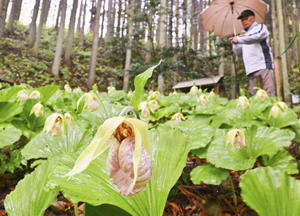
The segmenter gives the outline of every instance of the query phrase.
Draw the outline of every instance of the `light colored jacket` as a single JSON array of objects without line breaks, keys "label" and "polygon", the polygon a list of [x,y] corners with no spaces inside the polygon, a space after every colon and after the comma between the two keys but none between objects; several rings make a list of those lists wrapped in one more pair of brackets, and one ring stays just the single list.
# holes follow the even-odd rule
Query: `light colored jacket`
[{"label": "light colored jacket", "polygon": [[243,57],[244,67],[245,65],[246,74],[248,75],[254,72],[264,69],[273,69],[273,58],[271,50],[269,43],[269,33],[266,26],[263,24],[259,24],[255,21],[249,28],[249,29],[242,34],[237,36],[238,40],[238,44],[233,44],[233,49],[234,53],[238,55]]}]

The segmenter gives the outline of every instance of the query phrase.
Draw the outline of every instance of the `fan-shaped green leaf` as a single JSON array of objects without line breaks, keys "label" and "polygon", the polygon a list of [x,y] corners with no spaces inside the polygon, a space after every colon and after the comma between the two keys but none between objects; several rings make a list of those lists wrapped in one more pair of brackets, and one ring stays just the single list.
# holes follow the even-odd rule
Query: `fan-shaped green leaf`
[{"label": "fan-shaped green leaf", "polygon": [[0,148],[10,145],[19,140],[19,139],[22,134],[22,132],[13,126],[11,125],[9,125],[5,127],[1,127],[0,125]]},{"label": "fan-shaped green leaf", "polygon": [[9,194],[6,198],[4,203],[5,205],[5,209],[10,216],[27,216],[31,215],[38,216],[43,216],[45,211],[52,203],[56,201],[56,197],[58,193],[58,191],[54,189],[52,190],[46,190],[45,186],[48,180],[48,176],[56,163],[43,162],[40,166],[35,169],[35,171],[30,174],[27,174],[23,180],[19,181],[14,191]]},{"label": "fan-shaped green leaf", "polygon": [[219,168],[217,168],[211,165],[207,164],[206,165],[202,165],[197,167],[193,169],[190,175],[191,175],[191,179],[194,184],[199,184],[202,182],[209,184],[217,185],[221,184],[222,180],[226,179],[229,175],[229,171],[225,169]]},{"label": "fan-shaped green leaf", "polygon": [[0,122],[3,122],[22,112],[23,108],[23,106],[17,103],[1,102],[0,103]]},{"label": "fan-shaped green leaf", "polygon": [[248,205],[252,208],[261,216],[298,216],[300,211],[300,181],[293,178],[286,173],[282,171],[268,167],[261,167],[256,169],[248,171],[241,177],[241,181],[240,186],[242,190],[241,194],[244,201]]},{"label": "fan-shaped green leaf", "polygon": [[69,199],[75,201],[83,201],[95,205],[99,205],[105,203],[111,204],[121,208],[133,215],[153,216],[162,215],[169,192],[178,179],[186,162],[187,154],[189,151],[189,146],[186,141],[180,130],[167,127],[160,127],[151,133],[150,138],[152,156],[152,178],[145,190],[139,193],[134,197],[125,197],[118,193],[116,189],[109,179],[106,172],[106,157],[107,153],[101,155],[92,162],[87,169],[80,173],[75,175],[68,180],[62,177],[71,170],[77,157],[73,155],[62,155],[60,164],[55,171],[50,183],[52,185],[59,185],[65,196]]}]

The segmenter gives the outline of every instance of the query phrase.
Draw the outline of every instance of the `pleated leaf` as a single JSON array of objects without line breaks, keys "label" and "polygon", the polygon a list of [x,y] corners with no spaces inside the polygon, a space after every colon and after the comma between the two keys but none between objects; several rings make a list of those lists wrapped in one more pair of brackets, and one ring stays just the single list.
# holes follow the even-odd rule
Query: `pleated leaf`
[{"label": "pleated leaf", "polygon": [[270,167],[261,167],[256,169],[248,171],[241,177],[241,181],[240,186],[242,190],[241,195],[245,203],[253,209],[261,216],[299,216],[300,210],[300,181],[290,176],[286,173],[280,170],[274,169]]},{"label": "pleated leaf", "polygon": [[0,103],[0,122],[3,122],[22,112],[23,108],[23,106],[17,103],[1,102]]},{"label": "pleated leaf", "polygon": [[144,190],[140,192],[134,197],[125,197],[118,193],[116,189],[109,179],[106,169],[106,158],[107,152],[101,155],[91,162],[87,169],[82,172],[67,179],[61,177],[71,170],[76,159],[76,155],[64,155],[61,159],[61,163],[54,172],[50,183],[52,186],[59,185],[61,190],[68,199],[75,201],[82,201],[87,202],[93,205],[98,205],[106,203],[120,207],[132,215],[146,216],[148,215],[155,216],[162,215],[169,192],[177,181],[185,165],[188,152],[189,152],[189,146],[186,141],[180,130],[167,127],[160,127],[156,130],[151,132],[150,138],[152,167],[152,178]]},{"label": "pleated leaf", "polygon": [[57,190],[48,190],[44,187],[47,183],[49,173],[52,171],[54,164],[46,162],[44,162],[31,173],[26,175],[25,178],[19,181],[14,191],[9,194],[6,198],[4,204],[7,212],[9,216],[30,216],[28,215],[37,216],[43,216],[45,211],[52,203],[56,201],[58,192]]},{"label": "pleated leaf", "polygon": [[207,165],[202,165],[197,167],[193,169],[190,175],[191,175],[191,179],[194,184],[199,184],[202,182],[206,183],[207,184],[217,185],[221,184],[221,182],[229,176],[229,171],[225,169],[219,168],[217,168],[212,165],[211,165],[205,164]]},{"label": "pleated leaf", "polygon": [[255,162],[257,157],[264,155],[272,156],[273,155],[284,147],[288,147],[291,143],[294,137],[294,133],[288,130],[283,130],[275,128],[261,127],[252,126],[252,127],[245,130],[245,145],[242,149],[237,149],[232,145],[226,142],[226,135],[227,131],[223,130],[218,130],[216,134],[215,133],[215,138],[210,145],[207,152],[207,158],[209,162],[213,164],[217,167],[234,170],[243,170],[247,169],[252,168]]},{"label": "pleated leaf", "polygon": [[0,148],[4,148],[2,147],[10,145],[19,140],[19,139],[22,134],[22,132],[13,126],[11,125],[9,125],[5,127],[1,127],[0,125]]}]

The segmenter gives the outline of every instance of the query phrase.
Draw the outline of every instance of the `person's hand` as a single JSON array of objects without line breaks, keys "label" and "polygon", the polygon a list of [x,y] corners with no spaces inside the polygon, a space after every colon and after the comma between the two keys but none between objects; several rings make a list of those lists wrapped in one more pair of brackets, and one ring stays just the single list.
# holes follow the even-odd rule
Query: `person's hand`
[{"label": "person's hand", "polygon": [[236,37],[232,37],[228,39],[230,40],[232,44],[238,44],[238,38]]}]

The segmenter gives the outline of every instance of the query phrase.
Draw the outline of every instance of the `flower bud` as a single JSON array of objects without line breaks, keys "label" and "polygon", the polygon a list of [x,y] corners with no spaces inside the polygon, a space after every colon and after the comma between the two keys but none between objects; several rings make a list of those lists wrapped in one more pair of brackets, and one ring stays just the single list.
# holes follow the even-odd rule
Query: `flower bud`
[{"label": "flower bud", "polygon": [[72,91],[72,90],[69,84],[65,84],[64,86],[64,90],[68,93],[71,93]]},{"label": "flower bud", "polygon": [[29,96],[31,99],[36,99],[40,98],[40,92],[36,90],[35,90],[32,92],[31,93]]},{"label": "flower bud", "polygon": [[81,93],[82,91],[80,87],[78,87],[74,89],[73,92],[76,93]]},{"label": "flower bud", "polygon": [[208,98],[212,98],[216,96],[215,95],[214,91],[211,91],[208,96]]},{"label": "flower bud", "polygon": [[153,91],[155,92],[151,91],[150,90],[148,98],[146,99],[150,100],[154,100],[159,98],[160,96],[160,92],[158,91]]},{"label": "flower bud", "polygon": [[144,117],[148,117],[150,115],[150,111],[148,107],[148,102],[146,101],[144,101],[140,103],[138,107],[138,111],[139,110],[141,111],[141,115]]},{"label": "flower bud", "polygon": [[152,111],[150,112],[153,112],[159,108],[159,106],[156,100],[152,100],[147,103],[147,107]]},{"label": "flower bud", "polygon": [[67,125],[71,125],[74,121],[74,120],[70,113],[65,113],[64,117],[65,119],[65,124]]},{"label": "flower bud", "polygon": [[181,120],[185,120],[185,118],[182,113],[175,113],[172,117],[171,119],[176,121],[177,123],[183,121]]},{"label": "flower bud", "polygon": [[262,101],[264,101],[268,96],[267,92],[265,90],[259,89],[256,93],[256,97]]},{"label": "flower bud", "polygon": [[133,97],[134,93],[130,90],[127,95],[128,95],[129,98]]},{"label": "flower bud", "polygon": [[289,109],[288,108],[288,107],[286,103],[284,102],[280,102],[282,101],[278,102],[274,105],[276,105],[281,108],[281,110]]},{"label": "flower bud", "polygon": [[110,86],[108,87],[107,88],[108,94],[110,94],[116,91],[116,90],[114,86]]},{"label": "flower bud", "polygon": [[97,95],[93,92],[88,92],[90,93],[85,93],[85,94],[81,96],[77,102],[77,109],[79,109],[79,107],[82,107],[82,103],[84,104],[83,107],[83,108],[87,108],[88,110],[92,112],[96,110],[100,105],[100,100]]},{"label": "flower bud", "polygon": [[226,138],[226,142],[232,145],[237,149],[240,149],[245,146],[245,137],[244,132],[238,129],[234,129],[230,130],[227,134]]},{"label": "flower bud", "polygon": [[64,122],[65,120],[63,115],[56,113],[54,113],[47,117],[44,127],[43,131],[46,132],[51,132],[53,136],[61,136],[63,134],[64,130]]},{"label": "flower bud", "polygon": [[195,95],[196,94],[198,93],[198,87],[194,85],[193,86],[190,90],[190,93]]},{"label": "flower bud", "polygon": [[208,101],[208,97],[205,95],[204,94],[200,95],[200,96],[199,100],[200,98],[200,102],[204,107],[206,105]]},{"label": "flower bud", "polygon": [[271,116],[276,119],[277,118],[281,116],[282,112],[281,108],[279,106],[275,105],[273,105],[270,111],[270,116]]},{"label": "flower bud", "polygon": [[18,101],[23,102],[25,102],[28,98],[28,94],[26,90],[22,90],[17,93]]},{"label": "flower bud", "polygon": [[38,103],[34,105],[31,110],[30,114],[30,116],[33,112],[34,114],[37,118],[43,115],[44,111],[44,108],[42,104],[40,103]]},{"label": "flower bud", "polygon": [[247,107],[248,109],[249,103],[248,98],[245,96],[240,96],[239,99],[238,104],[244,111]]}]

